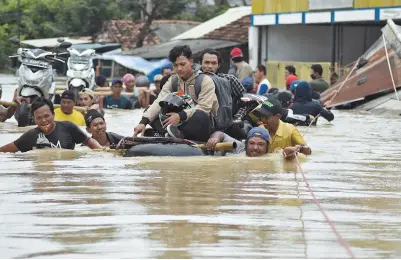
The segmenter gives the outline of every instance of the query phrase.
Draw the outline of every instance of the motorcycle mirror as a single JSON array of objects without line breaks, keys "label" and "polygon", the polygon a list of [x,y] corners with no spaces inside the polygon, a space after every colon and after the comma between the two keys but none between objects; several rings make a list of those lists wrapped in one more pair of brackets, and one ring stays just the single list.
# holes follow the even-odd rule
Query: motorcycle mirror
[{"label": "motorcycle mirror", "polygon": [[64,38],[61,37],[57,39],[58,44],[59,43],[63,43],[65,41]]},{"label": "motorcycle mirror", "polygon": [[14,37],[10,38],[10,41],[15,44],[20,44],[20,40],[18,38]]},{"label": "motorcycle mirror", "polygon": [[72,46],[72,43],[68,42],[64,42],[60,43],[59,47],[62,48],[68,48]]}]

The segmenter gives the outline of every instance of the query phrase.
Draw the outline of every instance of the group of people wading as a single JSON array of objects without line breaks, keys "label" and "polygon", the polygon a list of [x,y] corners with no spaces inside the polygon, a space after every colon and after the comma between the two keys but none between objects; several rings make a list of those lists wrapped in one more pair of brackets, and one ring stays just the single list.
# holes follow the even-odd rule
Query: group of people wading
[{"label": "group of people wading", "polygon": [[[230,59],[231,65],[228,74],[220,73],[222,58],[219,52],[213,49],[206,49],[200,55],[199,64],[194,63],[191,49],[185,45],[175,47],[170,51],[169,59],[173,64],[173,69],[164,69],[161,75],[154,76],[155,88],[151,90],[149,79],[144,76],[136,77],[128,73],[121,79],[113,79],[111,86],[112,95],[97,100],[91,89],[80,93],[79,102],[71,91],[67,90],[61,95],[61,108],[54,109],[51,101],[46,99],[36,99],[30,107],[37,127],[28,131],[15,141],[0,148],[0,152],[23,152],[38,148],[55,148],[74,149],[76,144],[83,144],[93,149],[98,149],[118,144],[123,136],[108,131],[104,117],[105,109],[118,108],[123,109],[146,108],[139,123],[134,129],[134,136],[157,137],[166,137],[196,141],[205,143],[208,150],[212,151],[219,142],[233,142],[237,144],[232,153],[244,153],[250,157],[256,157],[275,152],[282,151],[286,158],[293,159],[298,152],[308,155],[312,152],[295,125],[303,125],[316,124],[317,117],[323,117],[329,121],[334,119],[334,115],[320,104],[319,94],[328,88],[328,84],[322,77],[323,71],[321,65],[313,65],[311,76],[313,80],[309,83],[305,81],[299,81],[294,66],[286,66],[286,90],[282,91],[272,87],[266,76],[266,66],[258,65],[255,71],[245,61],[241,50],[237,47],[232,50]],[[236,126],[234,122],[240,109],[239,104],[246,93],[251,93],[264,97],[264,101],[246,115],[252,127],[246,130],[243,140],[237,140],[231,134]],[[100,87],[110,87],[105,77],[98,76],[95,83]],[[86,108],[85,116],[73,109],[74,105],[80,105]],[[89,138],[78,126],[84,126],[91,135]],[[122,95],[123,91],[134,94],[129,97]]]}]

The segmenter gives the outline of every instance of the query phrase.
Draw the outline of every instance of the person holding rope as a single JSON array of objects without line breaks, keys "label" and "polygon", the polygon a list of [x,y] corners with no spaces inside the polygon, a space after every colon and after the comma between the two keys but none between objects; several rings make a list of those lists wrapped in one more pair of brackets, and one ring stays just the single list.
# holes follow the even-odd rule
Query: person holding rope
[{"label": "person holding rope", "polygon": [[306,143],[302,136],[298,130],[293,124],[285,123],[280,120],[282,111],[283,111],[281,104],[279,101],[273,98],[269,98],[261,104],[263,105],[256,108],[252,113],[260,119],[259,124],[260,125],[268,129],[269,133],[271,137],[269,148],[269,153],[277,152],[278,150],[283,149],[284,150],[284,154],[287,159],[294,159],[298,152],[302,153],[306,155],[310,155],[312,151],[310,147]]},{"label": "person holding rope", "polygon": [[[299,81],[295,89],[295,94],[293,103],[291,107],[294,114],[305,114],[310,115],[316,118],[318,116],[325,118],[328,122],[334,120],[334,116],[331,111],[324,108],[320,103],[313,100],[312,97],[312,88],[308,82],[304,81]],[[305,122],[305,124],[300,124],[308,126],[310,122]],[[317,119],[312,123],[316,126]]]}]

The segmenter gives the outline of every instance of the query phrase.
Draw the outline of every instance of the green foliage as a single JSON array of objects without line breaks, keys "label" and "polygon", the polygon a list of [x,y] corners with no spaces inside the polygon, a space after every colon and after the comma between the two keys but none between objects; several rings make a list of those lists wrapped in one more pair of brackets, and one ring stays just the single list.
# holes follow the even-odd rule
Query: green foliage
[{"label": "green foliage", "polygon": [[[105,21],[113,19],[122,19],[139,20],[144,12],[144,6],[140,0],[20,0],[21,14],[20,26],[21,24],[20,35],[21,39],[47,38],[51,37],[74,36],[94,36],[102,30],[102,26]],[[225,11],[228,7],[226,1],[222,0],[215,6],[207,6],[200,4],[200,0],[152,0],[153,4],[159,6],[154,13],[153,19],[180,19],[202,21],[208,20]],[[9,61],[8,56],[12,54],[16,49],[15,45],[10,44],[9,39],[13,36],[17,36],[18,26],[18,0],[0,0],[0,71],[8,67]],[[195,6],[191,11],[188,6]]]}]

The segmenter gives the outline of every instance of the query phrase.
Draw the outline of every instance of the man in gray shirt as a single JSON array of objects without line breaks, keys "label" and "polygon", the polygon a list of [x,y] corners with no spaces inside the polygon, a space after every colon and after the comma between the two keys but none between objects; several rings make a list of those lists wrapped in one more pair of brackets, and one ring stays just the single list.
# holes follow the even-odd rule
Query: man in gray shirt
[{"label": "man in gray shirt", "polygon": [[310,83],[311,86],[313,91],[320,93],[322,93],[329,88],[329,85],[327,81],[326,81],[322,78],[323,70],[322,66],[319,64],[313,64],[311,67],[311,75],[312,80]]}]

